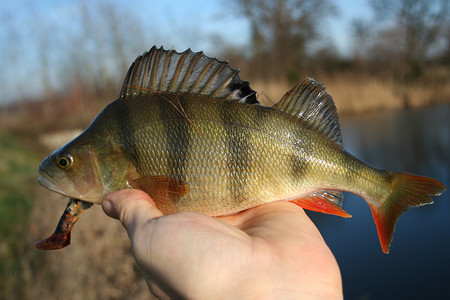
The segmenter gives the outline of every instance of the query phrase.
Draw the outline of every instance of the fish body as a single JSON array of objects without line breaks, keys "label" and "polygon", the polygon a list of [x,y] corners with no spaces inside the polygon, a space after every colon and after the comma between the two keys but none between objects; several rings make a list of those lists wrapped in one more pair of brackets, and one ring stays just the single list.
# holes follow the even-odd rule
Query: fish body
[{"label": "fish body", "polygon": [[137,188],[147,192],[161,211],[166,214],[184,211],[193,211],[215,216],[232,214],[265,203],[281,200],[291,201],[305,208],[346,217],[351,216],[342,209],[342,191],[348,191],[364,198],[372,210],[383,251],[388,251],[397,218],[409,207],[432,203],[431,196],[439,194],[446,189],[443,184],[431,178],[376,169],[354,157],[343,149],[337,112],[332,99],[323,86],[308,78],[296,85],[273,108],[259,105],[254,92],[227,64],[190,51],[181,53],[154,48],[137,59],[128,72],[119,98],[108,105],[82,134],[47,157],[40,166],[40,183],[50,189],[72,198],[99,204],[107,193],[124,188]]}]

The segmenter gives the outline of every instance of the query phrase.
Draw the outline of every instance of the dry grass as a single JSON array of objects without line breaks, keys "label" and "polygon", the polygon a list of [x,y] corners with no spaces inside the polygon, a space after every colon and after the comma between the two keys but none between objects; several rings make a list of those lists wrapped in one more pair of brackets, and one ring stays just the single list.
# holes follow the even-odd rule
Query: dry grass
[{"label": "dry grass", "polygon": [[287,82],[281,81],[252,81],[251,86],[253,90],[257,91],[257,96],[262,105],[271,106],[278,102],[285,93],[292,87]]},{"label": "dry grass", "polygon": [[391,82],[383,82],[378,79],[368,77],[368,78],[352,76],[346,77],[340,77],[334,78],[326,78],[324,83],[327,88],[327,91],[332,95],[338,109],[341,114],[359,114],[371,111],[399,109],[403,107],[403,100],[396,94],[394,84]]},{"label": "dry grass", "polygon": [[[324,84],[328,92],[332,95],[340,114],[361,114],[369,112],[387,110],[394,110],[406,108],[415,108],[449,102],[450,100],[450,79],[438,80],[425,80],[415,84],[405,85],[396,84],[391,80],[383,81],[375,77],[352,74],[342,74],[339,76],[318,76],[316,80]],[[260,82],[256,81],[252,83],[252,88],[258,92],[258,96],[262,104],[270,106],[279,101],[284,94],[292,87],[285,82]]]}]

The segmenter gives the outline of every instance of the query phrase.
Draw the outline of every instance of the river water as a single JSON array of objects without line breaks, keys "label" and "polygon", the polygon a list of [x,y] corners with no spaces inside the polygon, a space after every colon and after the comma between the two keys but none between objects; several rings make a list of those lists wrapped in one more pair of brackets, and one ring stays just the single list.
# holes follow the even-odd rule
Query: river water
[{"label": "river water", "polygon": [[[345,299],[450,299],[450,195],[448,191],[435,198],[435,204],[411,209],[401,216],[398,222],[389,254],[383,254],[380,247],[374,222],[368,205],[359,197],[346,193],[343,206],[346,211],[354,216],[348,219],[311,212],[307,213],[317,225],[340,265],[343,281]],[[450,148],[450,104],[414,110],[376,113],[362,116],[341,117],[341,125],[344,147],[348,152],[378,168],[407,172],[434,178],[442,182],[449,188]]]}]

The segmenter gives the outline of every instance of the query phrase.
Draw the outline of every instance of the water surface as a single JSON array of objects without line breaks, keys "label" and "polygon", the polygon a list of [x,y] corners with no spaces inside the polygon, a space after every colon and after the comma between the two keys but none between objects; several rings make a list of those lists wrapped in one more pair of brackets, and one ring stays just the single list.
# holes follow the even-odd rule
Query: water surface
[{"label": "water surface", "polygon": [[[435,199],[435,204],[411,209],[400,217],[394,234],[394,238],[388,255],[382,253],[372,216],[368,205],[359,197],[346,193],[343,208],[353,216],[351,220],[312,212],[307,212],[317,225],[334,254],[340,266],[343,278],[345,299],[450,299],[450,197],[448,191]],[[416,110],[377,113],[368,115],[341,118],[341,126],[345,150],[378,168],[414,173],[435,178],[449,187],[450,145],[450,104]]]}]

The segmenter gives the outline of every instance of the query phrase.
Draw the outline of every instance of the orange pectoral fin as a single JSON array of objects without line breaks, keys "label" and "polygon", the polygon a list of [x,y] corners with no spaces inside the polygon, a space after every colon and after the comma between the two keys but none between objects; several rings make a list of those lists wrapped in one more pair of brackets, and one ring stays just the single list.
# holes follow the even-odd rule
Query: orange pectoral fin
[{"label": "orange pectoral fin", "polygon": [[328,214],[332,214],[343,217],[348,218],[352,216],[344,211],[334,198],[337,197],[341,197],[336,194],[328,192],[318,192],[293,200],[288,201],[293,203],[305,209],[324,213]]},{"label": "orange pectoral fin", "polygon": [[185,182],[168,177],[164,176],[149,176],[145,177],[142,177],[135,180],[131,180],[129,183],[133,188],[142,190],[151,196],[155,202],[160,202],[175,201],[182,196],[187,194],[189,191],[189,186]]}]

